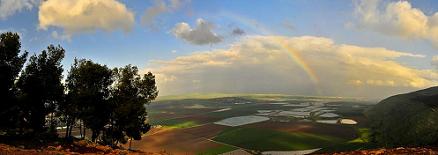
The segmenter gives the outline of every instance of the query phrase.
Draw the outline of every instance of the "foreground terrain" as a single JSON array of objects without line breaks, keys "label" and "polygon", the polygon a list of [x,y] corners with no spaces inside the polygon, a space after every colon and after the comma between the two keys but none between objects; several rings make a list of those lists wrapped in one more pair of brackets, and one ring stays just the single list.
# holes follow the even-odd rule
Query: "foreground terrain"
[{"label": "foreground terrain", "polygon": [[368,142],[368,135],[367,121],[363,112],[374,104],[354,99],[331,97],[316,97],[300,96],[253,94],[249,95],[245,94],[233,95],[214,94],[210,95],[200,95],[176,96],[163,98],[148,106],[149,120],[155,127],[145,135],[141,141],[134,141],[131,146],[137,150],[156,152],[168,152],[174,154],[215,154],[239,152],[269,154],[292,153],[297,154],[353,150],[373,148]]},{"label": "foreground terrain", "polygon": [[139,151],[130,151],[123,149],[114,149],[108,146],[104,146],[98,145],[92,143],[88,143],[85,141],[79,141],[72,144],[62,144],[54,145],[50,144],[46,146],[36,147],[35,146],[31,147],[26,147],[22,145],[20,146],[15,146],[4,144],[0,144],[0,154],[27,155],[44,155],[51,154],[55,155],[68,154],[104,154],[125,155],[136,155],[143,154],[156,155],[167,154],[158,152],[154,153],[150,153]]},{"label": "foreground terrain", "polygon": [[[99,147],[82,147],[82,150],[78,151],[79,150],[73,151],[69,148],[65,148],[61,146],[50,146],[42,148],[32,149],[27,148],[27,149],[15,147],[10,145],[0,144],[0,154],[29,155],[27,154],[36,155],[41,155],[52,154],[56,155],[65,154],[103,154],[126,155],[168,155],[171,153],[163,152],[156,152],[150,153],[152,152],[131,151],[112,149],[103,146]],[[423,147],[408,148],[398,147],[400,148],[386,149],[381,149],[363,150],[343,152],[320,153],[320,155],[373,155],[396,154],[404,154],[409,155],[413,154],[430,155],[438,155],[438,148],[421,148]],[[236,150],[228,154],[244,154],[247,152]]]},{"label": "foreground terrain", "polygon": [[383,149],[361,150],[355,151],[342,152],[328,153],[322,153],[321,155],[325,154],[330,155],[379,155],[394,154],[410,155],[414,154],[423,155],[437,155],[438,153],[438,149],[436,148],[415,147],[411,148],[397,147],[399,148]]}]

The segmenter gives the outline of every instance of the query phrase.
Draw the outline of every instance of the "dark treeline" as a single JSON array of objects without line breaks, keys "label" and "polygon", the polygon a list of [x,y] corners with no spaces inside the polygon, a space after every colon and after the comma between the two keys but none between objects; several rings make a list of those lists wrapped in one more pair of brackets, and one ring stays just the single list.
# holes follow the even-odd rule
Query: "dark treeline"
[{"label": "dark treeline", "polygon": [[[79,126],[81,135],[85,135],[88,128],[91,132],[91,140],[115,146],[119,143],[126,143],[128,139],[140,140],[142,134],[147,132],[151,127],[146,121],[147,115],[145,106],[157,97],[158,93],[154,75],[150,72],[144,75],[139,75],[137,67],[129,65],[119,68],[112,69],[87,59],[75,59],[64,82],[62,62],[66,51],[60,46],[49,45],[47,49],[38,54],[33,55],[28,58],[28,52],[21,50],[20,36],[15,33],[8,32],[0,34],[0,135],[21,137],[37,137],[41,139],[46,139],[63,136],[68,140],[72,139],[72,129]],[[65,126],[65,135],[57,135],[57,127]]]}]

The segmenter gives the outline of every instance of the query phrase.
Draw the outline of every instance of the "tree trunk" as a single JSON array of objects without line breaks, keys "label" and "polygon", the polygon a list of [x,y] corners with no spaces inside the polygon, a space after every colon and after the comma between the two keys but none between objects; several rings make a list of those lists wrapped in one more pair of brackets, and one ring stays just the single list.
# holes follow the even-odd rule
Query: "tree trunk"
[{"label": "tree trunk", "polygon": [[130,139],[129,145],[129,149],[127,150],[133,150],[131,148],[132,140],[132,136]]},{"label": "tree trunk", "polygon": [[49,130],[51,130],[53,127],[53,114],[50,114],[49,126]]},{"label": "tree trunk", "polygon": [[69,129],[70,127],[68,119],[67,118],[66,124],[65,137],[66,140],[69,136]]},{"label": "tree trunk", "polygon": [[92,141],[95,142],[96,142],[96,140],[99,134],[99,132],[97,131],[92,130]]},{"label": "tree trunk", "polygon": [[80,136],[81,138],[85,138],[84,137],[82,130],[82,123],[79,124]]},{"label": "tree trunk", "polygon": [[69,121],[72,121],[70,123],[70,127],[68,132],[70,133],[68,134],[70,138],[72,136],[71,132],[72,134],[72,129],[74,126],[74,122],[73,124],[74,120],[75,119]]},{"label": "tree trunk", "polygon": [[111,124],[110,129],[110,134],[112,135],[109,136],[111,140],[111,143],[112,147],[116,147],[114,145],[114,140],[113,139],[114,135],[113,137],[114,133],[113,130],[114,132],[113,127],[113,121],[110,117],[110,126]]}]

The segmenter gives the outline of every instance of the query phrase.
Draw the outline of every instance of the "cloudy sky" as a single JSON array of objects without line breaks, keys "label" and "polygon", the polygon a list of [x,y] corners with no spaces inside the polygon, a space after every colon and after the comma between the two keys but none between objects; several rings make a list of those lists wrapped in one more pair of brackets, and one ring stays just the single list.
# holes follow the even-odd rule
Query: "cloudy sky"
[{"label": "cloudy sky", "polygon": [[67,71],[75,57],[91,59],[112,67],[118,67],[128,64],[138,65],[143,72],[152,71],[157,77],[158,85],[161,95],[192,93],[278,93],[289,94],[380,98],[396,93],[405,92],[438,85],[438,1],[432,0],[391,1],[387,0],[335,0],[331,1],[315,0],[279,0],[265,1],[243,0],[235,1],[211,0],[55,0],[0,0],[0,32],[13,31],[21,34],[23,49],[33,53],[38,53],[50,44],[61,44],[67,51],[64,66]]}]

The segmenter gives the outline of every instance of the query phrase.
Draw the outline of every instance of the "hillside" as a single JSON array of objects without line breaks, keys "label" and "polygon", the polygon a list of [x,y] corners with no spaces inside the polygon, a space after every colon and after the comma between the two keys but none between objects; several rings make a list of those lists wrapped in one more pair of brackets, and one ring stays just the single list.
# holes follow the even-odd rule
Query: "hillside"
[{"label": "hillside", "polygon": [[383,100],[366,113],[369,118],[371,123],[372,135],[373,140],[385,146],[407,146],[430,145],[437,144],[438,132],[438,112],[436,108],[438,105],[438,87],[432,87],[427,89],[417,91],[405,94],[396,95]]}]

